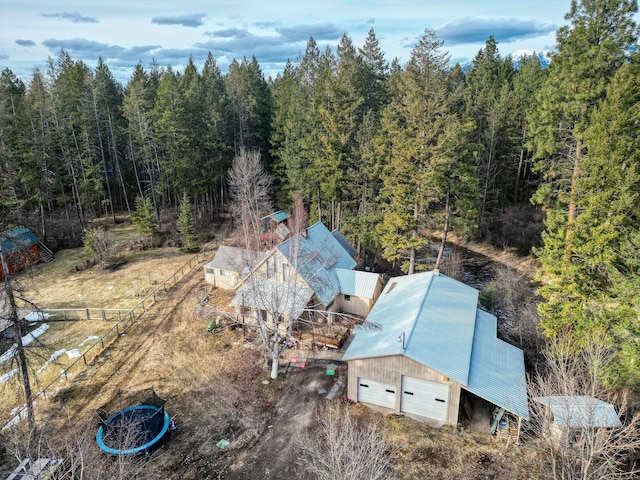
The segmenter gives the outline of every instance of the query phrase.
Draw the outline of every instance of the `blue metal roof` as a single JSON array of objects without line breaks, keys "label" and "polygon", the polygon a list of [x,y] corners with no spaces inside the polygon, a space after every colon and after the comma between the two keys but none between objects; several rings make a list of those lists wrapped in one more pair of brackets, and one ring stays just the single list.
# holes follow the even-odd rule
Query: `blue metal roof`
[{"label": "blue metal roof", "polygon": [[379,274],[369,272],[343,269],[337,268],[336,271],[340,286],[340,293],[347,295],[351,295],[363,298],[373,299],[374,297],[376,288],[381,279]]},{"label": "blue metal roof", "polygon": [[357,251],[346,238],[342,233],[337,230],[331,232],[334,237],[341,245],[349,255],[351,257],[355,257]]},{"label": "blue metal roof", "polygon": [[290,238],[282,243],[277,247],[291,265],[295,268],[297,272],[314,292],[323,305],[329,305],[340,291],[340,285],[335,268],[352,269],[357,265],[355,261],[322,223],[318,222],[307,229],[306,236],[300,234],[295,238]]},{"label": "blue metal roof", "polygon": [[402,354],[455,380],[463,385],[467,384],[473,337],[478,291],[443,275],[434,275],[432,271],[390,279],[367,318],[367,322],[381,329],[358,329],[354,339],[344,356],[344,360]]},{"label": "blue metal roof", "polygon": [[275,313],[284,314],[293,318],[296,318],[300,316],[311,299],[314,292],[308,288],[272,280],[251,277],[238,291],[231,303],[237,306],[244,306],[267,311],[271,314]]},{"label": "blue metal roof", "polygon": [[517,415],[526,420],[529,418],[523,351],[497,338],[497,321],[495,316],[481,310],[477,310],[474,339],[468,383],[465,389]]},{"label": "blue metal roof", "polygon": [[263,219],[270,219],[278,223],[282,222],[288,218],[288,213],[282,210],[280,210],[265,216]]},{"label": "blue metal roof", "polygon": [[30,230],[23,226],[19,226],[7,231],[0,233],[0,242],[2,249],[3,255],[9,255],[19,251],[29,246],[36,245],[39,243],[39,239]]},{"label": "blue metal roof", "polygon": [[613,427],[619,427],[622,425],[613,405],[593,397],[589,396],[545,396],[534,399],[546,405],[550,406],[556,423],[561,427],[566,428]]},{"label": "blue metal roof", "polygon": [[477,308],[478,291],[444,275],[426,272],[390,279],[370,313],[364,326],[356,329],[354,339],[342,358],[348,360],[396,355],[404,355],[454,380],[470,391],[524,418],[528,418],[526,387],[524,381],[524,361],[522,351],[498,339],[496,335],[496,318]]}]

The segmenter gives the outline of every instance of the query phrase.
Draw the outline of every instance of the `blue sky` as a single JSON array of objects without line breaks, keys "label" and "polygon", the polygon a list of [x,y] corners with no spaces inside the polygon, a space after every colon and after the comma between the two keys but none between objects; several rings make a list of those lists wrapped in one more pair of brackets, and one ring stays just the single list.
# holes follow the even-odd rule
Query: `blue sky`
[{"label": "blue sky", "polygon": [[224,73],[232,60],[255,55],[266,76],[281,72],[287,59],[295,62],[302,54],[310,36],[314,37],[322,49],[328,45],[334,48],[345,32],[351,37],[356,47],[361,47],[370,27],[374,29],[388,61],[398,56],[402,64],[408,60],[412,48],[426,29],[435,29],[454,62],[464,63],[472,59],[490,34],[495,36],[502,56],[520,49],[539,51],[553,49],[556,29],[564,23],[564,15],[569,9],[571,0],[465,0],[376,0],[324,0],[314,3],[289,0],[264,1],[222,0],[209,1],[123,0],[100,1],[90,0],[0,0],[0,68],[8,67],[27,82],[35,66],[45,70],[48,56],[56,58],[62,48],[76,60],[82,59],[93,68],[101,55],[118,80],[126,82],[134,65],[140,61],[147,67],[154,58],[160,66],[171,65],[180,71],[191,54],[199,67],[210,50]]}]

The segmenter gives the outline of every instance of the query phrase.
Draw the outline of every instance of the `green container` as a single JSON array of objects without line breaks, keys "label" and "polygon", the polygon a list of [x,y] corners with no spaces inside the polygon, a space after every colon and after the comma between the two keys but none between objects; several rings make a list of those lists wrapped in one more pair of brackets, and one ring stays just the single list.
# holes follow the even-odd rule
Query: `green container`
[{"label": "green container", "polygon": [[326,375],[330,376],[334,376],[335,374],[335,370],[331,369],[327,369],[326,371]]}]

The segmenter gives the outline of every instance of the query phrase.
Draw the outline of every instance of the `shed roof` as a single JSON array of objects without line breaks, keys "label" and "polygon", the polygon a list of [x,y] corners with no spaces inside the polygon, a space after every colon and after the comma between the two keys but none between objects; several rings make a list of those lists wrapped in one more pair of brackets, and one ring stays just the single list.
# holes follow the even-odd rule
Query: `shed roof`
[{"label": "shed roof", "polygon": [[205,268],[214,268],[241,273],[251,265],[255,265],[266,254],[262,253],[253,253],[249,252],[245,249],[223,245],[219,247],[213,259],[205,265]]},{"label": "shed roof", "polygon": [[355,261],[322,223],[318,222],[307,229],[306,236],[300,234],[283,242],[277,247],[287,260],[315,293],[319,300],[325,305],[329,305],[340,291],[340,285],[335,268],[352,269],[357,265]]},{"label": "shed roof", "polygon": [[4,256],[20,251],[26,247],[39,244],[39,240],[33,232],[24,226],[18,226],[0,233],[0,243],[2,250]]},{"label": "shed roof", "polygon": [[468,383],[465,389],[525,419],[529,418],[523,351],[497,338],[497,321],[495,316],[478,309],[476,319],[473,345]]},{"label": "shed roof", "polygon": [[238,306],[245,306],[254,309],[265,310],[271,313],[275,312],[296,318],[300,316],[311,299],[314,292],[309,288],[262,278],[252,277],[238,291],[231,303]]},{"label": "shed roof", "polygon": [[550,407],[552,411],[555,421],[560,427],[567,428],[610,427],[620,427],[621,423],[613,405],[599,399],[589,396],[543,396],[535,398],[535,400]]},{"label": "shed roof", "polygon": [[289,215],[288,215],[287,211],[279,210],[263,217],[262,218],[263,220],[268,219],[272,220],[278,223],[279,223],[287,219]]},{"label": "shed roof", "polygon": [[342,358],[348,360],[396,355],[403,355],[455,380],[468,390],[524,418],[528,418],[526,390],[524,380],[524,361],[522,351],[496,338],[495,317],[477,308],[478,290],[441,274],[435,276],[432,271],[390,279],[367,318],[367,322],[380,328],[357,328],[354,339]]},{"label": "shed roof", "polygon": [[381,280],[381,278],[379,274],[369,272],[343,269],[337,268],[336,271],[340,286],[340,293],[363,298],[374,299],[376,287]]}]

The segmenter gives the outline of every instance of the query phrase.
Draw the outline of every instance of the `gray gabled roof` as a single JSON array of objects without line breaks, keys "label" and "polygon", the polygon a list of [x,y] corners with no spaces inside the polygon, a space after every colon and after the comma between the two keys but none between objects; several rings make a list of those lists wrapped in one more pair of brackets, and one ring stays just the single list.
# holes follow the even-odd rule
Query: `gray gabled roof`
[{"label": "gray gabled roof", "polygon": [[552,411],[555,421],[559,426],[564,428],[613,427],[619,427],[622,425],[613,405],[593,397],[589,396],[544,396],[535,398],[535,400],[550,407]]},{"label": "gray gabled roof", "polygon": [[477,309],[478,291],[444,275],[425,272],[390,279],[366,320],[372,328],[357,328],[352,342],[343,357],[345,361],[364,358],[403,355],[428,367],[454,380],[473,393],[526,419],[528,415],[523,354],[521,350],[498,339],[496,335],[496,317]]},{"label": "gray gabled roof", "polygon": [[306,235],[299,234],[283,242],[277,247],[291,265],[295,268],[297,272],[314,292],[323,305],[329,305],[340,291],[340,285],[335,268],[352,269],[357,265],[355,261],[322,223],[318,222],[307,229]]},{"label": "gray gabled roof", "polygon": [[336,271],[340,286],[340,293],[346,295],[350,295],[362,298],[373,299],[375,294],[376,288],[381,280],[381,276],[378,274],[369,272],[343,269],[337,268]]},{"label": "gray gabled roof", "polygon": [[242,248],[227,246],[219,246],[213,259],[205,265],[205,268],[212,268],[241,273],[248,273],[249,267],[254,266],[266,255],[263,252],[255,253],[250,252]]}]

